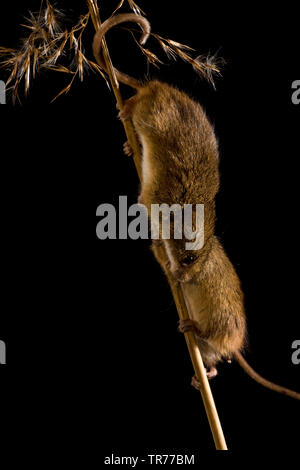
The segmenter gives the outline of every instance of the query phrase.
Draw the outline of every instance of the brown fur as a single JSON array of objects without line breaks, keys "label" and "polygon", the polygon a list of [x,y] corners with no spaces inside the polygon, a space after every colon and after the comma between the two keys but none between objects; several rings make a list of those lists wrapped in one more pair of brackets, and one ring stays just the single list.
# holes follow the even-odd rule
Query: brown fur
[{"label": "brown fur", "polygon": [[[233,356],[250,376],[262,384],[272,389],[300,399],[300,395],[267,381],[254,372],[242,357],[240,353],[245,343],[246,322],[243,304],[243,295],[237,274],[214,233],[215,219],[215,204],[214,199],[219,188],[218,151],[215,134],[201,106],[182,92],[173,87],[158,81],[150,81],[144,84],[114,69],[118,80],[137,89],[137,94],[125,102],[124,107],[120,113],[121,120],[131,118],[139,141],[142,147],[142,187],[139,199],[151,212],[151,204],[204,204],[205,211],[204,234],[204,247],[200,250],[191,252],[195,258],[192,263],[185,263],[187,252],[185,248],[186,239],[178,240],[162,240],[169,258],[169,268],[175,279],[181,283],[189,313],[202,355],[205,365],[211,369],[211,376],[216,375],[215,364],[223,358],[228,359]],[[101,43],[106,32],[112,27],[125,21],[133,21],[139,24],[143,29],[142,43],[146,40],[150,31],[150,25],[145,18],[133,14],[115,15],[106,21],[95,35],[93,47],[97,62],[106,70],[101,50]],[[164,269],[167,269],[159,256],[158,243],[153,243],[153,252]],[[130,150],[126,144],[126,153],[130,155]]]},{"label": "brown fur", "polygon": [[[183,283],[183,289],[191,317],[197,326],[198,343],[206,365],[212,367],[223,357],[228,358],[243,347],[245,334],[245,317],[239,280],[231,264],[214,234],[215,220],[215,197],[219,189],[218,148],[214,132],[201,105],[176,88],[158,81],[150,81],[144,84],[122,73],[115,69],[116,78],[138,90],[135,96],[126,101],[120,115],[121,119],[131,119],[142,148],[142,186],[139,201],[145,205],[150,213],[152,204],[204,204],[204,247],[200,250],[192,252],[195,260],[188,266],[183,263],[187,255],[185,247],[186,239],[161,240],[165,247],[170,260],[170,269],[175,279]],[[99,64],[105,68],[101,50],[101,42],[106,32],[112,27],[125,21],[136,21],[136,15],[126,14],[108,19],[96,34],[93,47],[95,56]],[[144,18],[138,21],[144,32],[143,40],[150,30],[150,26]],[[158,260],[162,264],[158,254],[157,245],[153,244],[153,251]]]},{"label": "brown fur", "polygon": [[[215,366],[222,358],[229,359],[238,351],[242,350],[245,345],[246,321],[243,303],[243,295],[238,277],[231,263],[215,235],[212,239],[212,247],[205,262],[197,261],[199,272],[190,281],[182,283],[182,287],[190,317],[195,323],[194,329],[204,363],[209,368]],[[161,263],[159,256],[159,251],[154,243],[152,249],[157,259]]]},{"label": "brown fur", "polygon": [[[215,204],[214,199],[219,187],[218,160],[217,144],[213,130],[201,106],[182,92],[166,84],[156,81],[152,81],[138,90],[137,94],[127,102],[120,114],[122,118],[131,117],[136,131],[143,147],[143,178],[141,195],[139,199],[147,208],[150,214],[152,204],[158,204],[165,203],[169,205],[175,204],[204,204],[205,216],[205,244],[203,248],[197,251],[193,250],[193,255],[198,259],[205,260],[211,248],[215,222]],[[172,256],[171,269],[175,277],[182,280],[188,275],[193,276],[200,267],[196,262],[187,270],[182,263],[187,253],[185,247],[187,239],[165,241]]]},{"label": "brown fur", "polygon": [[239,279],[232,265],[218,240],[214,236],[213,245],[207,259],[202,265],[197,277],[190,282],[184,283],[182,287],[189,310],[191,318],[197,322],[199,328],[210,347],[217,353],[216,361],[212,352],[205,353],[203,350],[203,359],[206,364],[213,367],[219,359],[223,358],[230,359],[235,352],[241,350],[244,346],[245,338],[246,322],[243,303],[243,294],[240,285]]},{"label": "brown fur", "polygon": [[162,240],[169,256],[171,271],[176,279],[182,282],[183,289],[189,309],[190,316],[198,325],[198,343],[206,366],[213,367],[222,357],[230,358],[235,351],[241,350],[244,344],[245,330],[245,318],[243,304],[243,296],[238,278],[233,267],[214,234],[215,218],[215,204],[214,199],[219,187],[218,156],[217,142],[212,128],[201,106],[182,92],[166,84],[156,81],[152,81],[140,88],[135,96],[128,101],[120,114],[122,118],[131,118],[142,145],[143,163],[143,179],[140,200],[147,208],[150,214],[152,204],[205,204],[204,247],[200,250],[191,252],[197,258],[190,266],[184,266],[183,262],[187,254],[185,247],[186,239],[174,240]]}]

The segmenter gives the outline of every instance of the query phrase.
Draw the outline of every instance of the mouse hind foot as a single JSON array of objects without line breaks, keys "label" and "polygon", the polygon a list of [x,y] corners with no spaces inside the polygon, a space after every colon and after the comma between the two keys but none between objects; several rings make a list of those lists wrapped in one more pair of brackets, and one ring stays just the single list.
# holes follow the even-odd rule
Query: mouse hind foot
[{"label": "mouse hind foot", "polygon": [[[214,366],[207,369],[206,370],[206,374],[209,381],[218,375],[218,370]],[[191,384],[193,387],[199,391],[201,391],[201,384],[197,377],[194,375],[192,378]]]},{"label": "mouse hind foot", "polygon": [[217,368],[213,366],[214,367],[210,367],[208,371],[207,369],[206,372],[207,377],[209,380],[217,376],[218,375],[218,371]]},{"label": "mouse hind foot", "polygon": [[[207,360],[207,363],[214,363],[217,358],[218,361],[219,355],[211,347],[203,337],[203,333],[201,331],[199,324],[195,321],[191,319],[180,319],[178,329],[180,332],[185,333],[189,331],[193,331],[198,338],[200,352],[203,356],[204,364]],[[209,368],[206,368],[206,375],[209,380],[217,376],[218,372],[216,366],[209,366]],[[200,382],[195,375],[192,379],[192,385],[198,390],[200,390]]]}]

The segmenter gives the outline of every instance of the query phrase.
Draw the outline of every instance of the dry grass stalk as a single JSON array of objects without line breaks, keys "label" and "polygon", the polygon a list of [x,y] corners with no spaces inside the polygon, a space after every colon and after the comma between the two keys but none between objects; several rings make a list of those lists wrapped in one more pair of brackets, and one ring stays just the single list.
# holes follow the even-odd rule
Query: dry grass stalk
[{"label": "dry grass stalk", "polygon": [[[55,98],[69,91],[77,75],[83,81],[85,68],[90,68],[95,70],[106,80],[105,76],[96,63],[87,59],[83,51],[82,42],[82,35],[91,17],[96,31],[100,28],[101,22],[97,0],[86,0],[89,8],[89,13],[81,17],[78,23],[69,31],[61,27],[62,13],[57,10],[47,0],[44,9],[42,5],[38,16],[31,14],[25,27],[31,31],[20,49],[12,49],[0,47],[0,56],[5,58],[1,65],[9,69],[10,73],[7,83],[12,83],[13,96],[19,99],[18,92],[19,86],[23,78],[25,78],[25,93],[29,91],[31,76],[34,77],[41,67],[73,75],[70,83]],[[201,393],[217,450],[227,450],[225,440],[212,395],[199,349],[193,332],[186,332],[185,337],[196,376],[201,384]],[[186,52],[194,49],[169,39],[153,34],[169,57],[174,59],[178,56],[190,63],[202,75],[211,80],[211,73],[220,71],[213,57],[203,61],[203,57],[194,59]],[[140,149],[131,120],[125,120],[123,123],[127,138],[134,152],[134,161],[138,174],[141,180],[141,160]],[[166,272],[180,318],[184,319],[189,317],[182,290],[180,284],[176,283],[169,271]],[[109,80],[116,98],[119,109],[122,109],[123,101],[113,69],[108,49],[104,39],[103,53],[109,73]],[[66,45],[73,54],[73,62],[69,68],[57,62],[59,58],[66,55]],[[151,51],[141,48],[150,63],[157,65],[162,62]],[[130,7],[136,14],[144,14],[133,0],[127,0]],[[167,255],[163,247],[160,247],[160,258],[167,260]],[[118,11],[126,1],[121,0],[114,13]]]},{"label": "dry grass stalk", "polygon": [[[214,76],[216,75],[221,76],[221,68],[225,62],[222,58],[216,55],[199,55],[194,58],[189,53],[195,51],[195,49],[191,47],[172,40],[164,38],[161,36],[151,32],[150,35],[156,39],[168,58],[175,61],[179,58],[191,65],[197,74],[210,82],[215,89]],[[131,28],[125,28],[121,28],[130,32],[141,51],[146,57],[149,64],[159,67],[159,64],[163,64],[163,61],[157,57],[154,53],[143,47],[135,37],[134,32],[141,33],[137,29]]]},{"label": "dry grass stalk", "polygon": [[[141,180],[141,163],[139,145],[136,138],[134,130],[133,125],[130,119],[128,119],[123,121],[123,123],[127,139],[129,142],[133,150],[133,157],[135,165],[139,177]],[[114,71],[110,57],[105,39],[104,40],[103,51],[104,57],[108,66],[109,74],[109,78],[117,103],[119,109],[121,110],[123,106],[123,100],[120,91],[118,82],[115,76]],[[101,24],[100,15],[98,5],[96,0],[86,0],[88,4],[90,13],[95,29],[98,30]]]},{"label": "dry grass stalk", "polygon": [[[216,449],[221,450],[227,450],[226,442],[224,436],[212,394],[200,352],[193,332],[188,332],[184,335],[186,340],[189,352],[194,368],[195,374],[201,385],[201,394],[214,440]],[[165,266],[168,257],[163,246],[160,246],[160,259],[163,260],[164,267],[172,292],[180,319],[185,319],[189,318],[188,312],[180,284],[176,282]],[[141,180],[141,158],[140,149],[131,122],[128,120],[124,122],[124,127],[129,141],[134,151],[134,159],[137,171]],[[104,56],[109,73],[113,89],[120,109],[122,109],[123,103],[119,88],[114,86],[111,70],[113,69],[108,50],[105,43]],[[90,5],[90,11],[97,12],[97,16],[93,19],[97,30],[101,24],[99,9],[96,0],[87,0]],[[121,1],[119,7],[125,2]]]},{"label": "dry grass stalk", "polygon": [[[0,65],[10,71],[10,74],[5,85],[11,85],[9,89],[12,91],[13,100],[18,99],[20,102],[19,93],[19,88],[23,79],[25,83],[24,90],[26,96],[30,88],[31,78],[35,78],[37,73],[42,69],[47,69],[73,75],[70,82],[53,100],[53,101],[61,95],[69,91],[76,77],[83,81],[84,73],[88,70],[93,70],[97,72],[106,80],[105,76],[98,65],[86,57],[83,50],[82,37],[90,18],[89,13],[81,17],[78,22],[70,31],[62,27],[64,16],[62,12],[53,7],[48,0],[45,0],[45,6],[41,8],[38,14],[31,13],[26,23],[21,26],[29,30],[29,35],[23,39],[20,49],[15,49],[0,47],[0,55],[3,59]],[[62,58],[70,63],[67,67],[58,61]]]},{"label": "dry grass stalk", "polygon": [[[139,15],[142,15],[146,16],[145,12],[132,0],[127,0],[127,2],[129,5],[129,6],[133,11],[135,13]],[[112,15],[113,15],[122,7],[125,2],[125,0],[121,0],[116,9],[113,11]]]},{"label": "dry grass stalk", "polygon": [[[119,88],[105,42],[104,51],[110,64],[110,71],[109,81],[106,79],[106,75],[96,63],[86,57],[82,44],[82,36],[91,17],[95,28],[99,29],[99,12],[96,0],[86,0],[89,7],[89,13],[81,17],[78,23],[70,30],[63,28],[64,14],[59,10],[51,5],[50,0],[42,0],[41,7],[38,14],[29,13],[26,24],[21,25],[29,30],[29,35],[23,40],[20,48],[15,49],[0,47],[0,55],[3,59],[0,65],[9,71],[9,76],[5,85],[11,85],[8,89],[12,91],[13,101],[20,101],[19,94],[20,83],[24,80],[24,90],[26,96],[30,88],[31,80],[35,78],[38,72],[43,68],[72,75],[71,81],[52,101],[56,100],[61,95],[69,92],[74,81],[78,77],[82,82],[86,71],[92,70],[98,73],[105,79],[107,84],[112,83],[115,88]],[[159,35],[152,33],[152,34],[169,58],[176,60],[178,57],[191,65],[197,73],[207,79],[214,85],[213,74],[220,74],[221,61],[214,56],[207,57],[201,56],[194,58],[189,54],[195,49],[170,39],[166,39]],[[139,42],[133,37],[149,63],[157,67],[163,63],[153,52],[141,46]],[[146,15],[133,0],[121,0],[113,13],[114,15],[126,3],[134,13]],[[62,63],[61,59],[69,63],[69,65]]]},{"label": "dry grass stalk", "polygon": [[206,79],[215,87],[214,78],[214,74],[221,75],[221,66],[224,62],[223,59],[219,58],[215,55],[208,56],[204,55],[198,55],[195,59],[186,51],[195,51],[195,49],[183,44],[177,42],[170,39],[166,39],[156,34],[151,35],[156,38],[162,48],[169,58],[176,60],[178,57],[192,66],[193,68],[198,74]]}]

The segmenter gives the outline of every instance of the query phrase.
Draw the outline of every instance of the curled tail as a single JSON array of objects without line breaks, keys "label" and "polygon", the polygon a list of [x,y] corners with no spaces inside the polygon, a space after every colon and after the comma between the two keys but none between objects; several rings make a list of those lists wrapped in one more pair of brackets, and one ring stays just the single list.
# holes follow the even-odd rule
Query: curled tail
[{"label": "curled tail", "polygon": [[274,391],[288,396],[295,399],[300,400],[300,393],[294,391],[284,387],[276,384],[264,378],[257,373],[247,362],[244,358],[241,353],[235,351],[234,357],[239,364],[246,373],[253,379],[257,382],[265,387],[270,389]]},{"label": "curled tail", "polygon": [[[102,41],[107,31],[113,27],[121,23],[128,22],[134,22],[140,25],[143,34],[140,40],[140,44],[145,44],[150,34],[151,28],[150,24],[147,19],[142,16],[131,13],[126,13],[117,15],[111,17],[104,22],[95,34],[93,42],[93,52],[96,60],[99,65],[107,72],[107,68],[103,56],[102,45],[103,45]],[[126,74],[121,72],[114,68],[115,75],[120,82],[125,84],[135,89],[139,89],[142,85],[140,81]]]}]

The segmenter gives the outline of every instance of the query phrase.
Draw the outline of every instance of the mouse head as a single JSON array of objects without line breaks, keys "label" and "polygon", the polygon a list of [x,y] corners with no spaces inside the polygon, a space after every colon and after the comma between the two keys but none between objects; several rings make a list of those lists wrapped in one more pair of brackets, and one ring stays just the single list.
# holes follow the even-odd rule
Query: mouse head
[{"label": "mouse head", "polygon": [[[171,238],[164,240],[165,247],[169,261],[168,266],[175,279],[180,282],[189,282],[199,274],[211,248],[213,239],[215,218],[215,203],[212,201],[204,205],[204,220],[199,225],[200,217],[197,221],[196,212],[193,206],[192,216],[186,227],[182,228],[182,235],[179,239],[175,237],[174,220],[171,221]],[[185,237],[189,234],[190,238]],[[191,226],[189,229],[189,223]]]},{"label": "mouse head", "polygon": [[207,240],[204,246],[199,250],[186,250],[186,244],[187,240],[184,239],[180,240],[165,240],[165,246],[169,261],[168,266],[174,278],[179,282],[183,283],[191,281],[199,275],[209,252],[211,248],[211,244],[212,240]]}]

